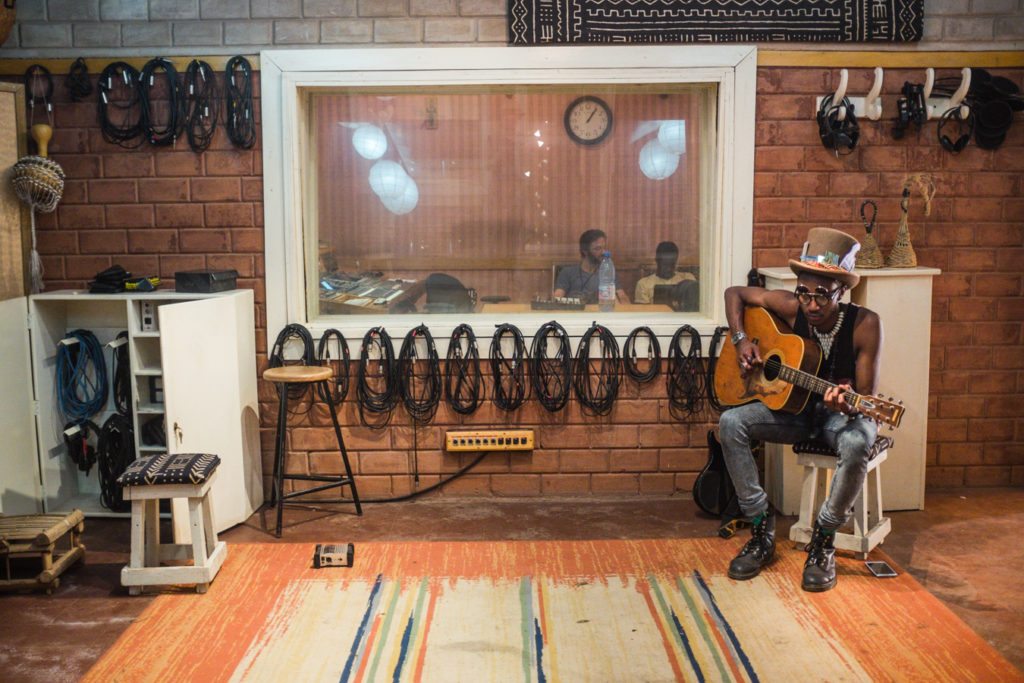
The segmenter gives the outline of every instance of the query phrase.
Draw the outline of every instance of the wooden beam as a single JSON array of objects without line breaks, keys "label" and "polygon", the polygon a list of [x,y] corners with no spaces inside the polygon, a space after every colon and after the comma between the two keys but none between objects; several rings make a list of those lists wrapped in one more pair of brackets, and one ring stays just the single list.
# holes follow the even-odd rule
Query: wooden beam
[{"label": "wooden beam", "polygon": [[[19,59],[0,59],[0,76],[23,75],[30,65],[37,64],[44,66],[55,76],[67,74],[75,60],[71,58],[51,59],[17,58]],[[84,59],[91,75],[98,75],[109,64],[115,61],[122,61],[140,70],[152,57],[123,57],[113,56],[105,58],[90,57]],[[176,70],[183,72],[194,58],[207,62],[214,70],[223,71],[227,63],[234,56],[228,55],[210,55],[206,56],[166,56],[173,64]],[[259,70],[259,55],[243,55],[249,60],[255,70]]]},{"label": "wooden beam", "polygon": [[848,50],[823,51],[819,50],[790,50],[758,49],[758,67],[791,67],[896,68],[960,68],[965,67],[982,68],[1011,68],[1024,67],[1024,51],[882,51]]}]

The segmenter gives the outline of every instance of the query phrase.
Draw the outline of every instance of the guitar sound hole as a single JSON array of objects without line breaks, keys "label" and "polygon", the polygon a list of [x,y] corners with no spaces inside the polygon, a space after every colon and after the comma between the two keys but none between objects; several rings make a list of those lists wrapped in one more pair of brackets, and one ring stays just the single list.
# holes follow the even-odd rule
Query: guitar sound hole
[{"label": "guitar sound hole", "polygon": [[774,355],[766,358],[762,368],[764,378],[768,381],[775,381],[779,375],[781,367],[781,362],[778,356]]}]

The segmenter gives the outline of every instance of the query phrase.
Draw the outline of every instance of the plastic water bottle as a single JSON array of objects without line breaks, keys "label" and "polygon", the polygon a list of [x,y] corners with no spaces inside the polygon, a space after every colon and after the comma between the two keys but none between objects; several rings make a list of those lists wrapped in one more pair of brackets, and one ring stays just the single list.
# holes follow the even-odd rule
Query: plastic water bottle
[{"label": "plastic water bottle", "polygon": [[613,311],[614,307],[616,295],[615,274],[615,268],[609,251],[605,251],[598,269],[598,302],[600,311]]}]

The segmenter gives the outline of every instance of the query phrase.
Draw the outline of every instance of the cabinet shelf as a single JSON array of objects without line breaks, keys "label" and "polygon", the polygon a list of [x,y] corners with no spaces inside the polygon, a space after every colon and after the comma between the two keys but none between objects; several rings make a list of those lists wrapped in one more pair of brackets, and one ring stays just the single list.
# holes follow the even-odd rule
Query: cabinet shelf
[{"label": "cabinet shelf", "polygon": [[133,337],[138,338],[160,338],[160,331],[137,331],[133,333]]},{"label": "cabinet shelf", "polygon": [[163,372],[161,367],[142,367],[136,370],[135,375],[142,376],[162,376]]},{"label": "cabinet shelf", "polygon": [[137,409],[137,414],[164,414],[165,409],[163,404],[147,403],[139,403]]}]

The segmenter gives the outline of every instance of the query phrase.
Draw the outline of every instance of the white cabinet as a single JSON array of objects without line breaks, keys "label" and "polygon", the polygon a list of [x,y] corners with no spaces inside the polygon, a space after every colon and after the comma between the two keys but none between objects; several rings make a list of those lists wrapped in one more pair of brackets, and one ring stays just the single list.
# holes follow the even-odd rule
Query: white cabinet
[{"label": "white cabinet", "polygon": [[[90,330],[104,346],[127,329],[131,380],[131,403],[137,454],[142,456],[165,452],[206,452],[219,454],[222,464],[212,491],[216,527],[221,530],[242,522],[262,503],[262,477],[259,441],[252,290],[238,290],[215,294],[192,294],[169,292],[106,295],[67,291],[38,294],[28,298],[36,440],[38,448],[37,466],[22,450],[0,457],[3,470],[37,474],[37,495],[45,512],[80,508],[88,515],[113,515],[101,506],[97,467],[85,474],[67,456],[63,435],[64,424],[56,400],[57,345],[70,331],[80,328]],[[164,421],[166,446],[142,443],[142,427],[150,418]],[[32,397],[12,385],[8,393],[6,377],[4,403],[29,403]],[[99,426],[115,411],[111,390],[104,410],[91,419]],[[9,498],[21,500],[32,496],[31,486],[23,481]],[[104,347],[109,380],[112,369],[110,348]],[[18,320],[13,313],[6,317],[5,332]],[[153,325],[143,325],[145,317],[153,318]]]},{"label": "white cabinet", "polygon": [[[920,267],[903,269],[890,268],[858,271],[862,279],[848,295],[852,302],[875,311],[881,318],[883,330],[879,384],[876,393],[902,400],[906,407],[901,426],[890,434],[886,427],[884,432],[896,440],[882,469],[882,499],[885,510],[924,509],[932,286],[932,279],[940,270]],[[799,507],[803,469],[797,465],[791,447],[766,443],[766,489],[773,504],[784,514],[796,514]],[[795,289],[797,276],[788,268],[763,268],[758,271],[765,276],[768,289]]]}]

